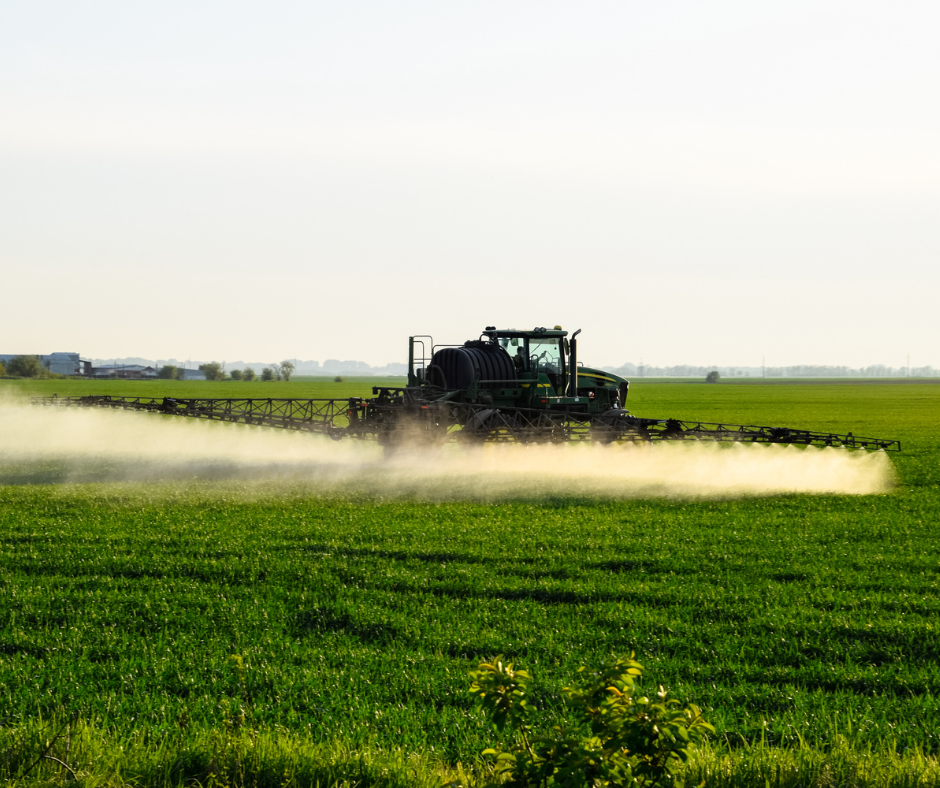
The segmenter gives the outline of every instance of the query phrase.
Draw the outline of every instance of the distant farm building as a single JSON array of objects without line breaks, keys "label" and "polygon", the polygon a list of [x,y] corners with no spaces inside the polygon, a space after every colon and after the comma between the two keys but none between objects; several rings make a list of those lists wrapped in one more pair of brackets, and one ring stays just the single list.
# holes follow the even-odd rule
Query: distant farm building
[{"label": "distant farm building", "polygon": [[130,364],[110,364],[93,368],[91,373],[94,378],[152,379],[157,377],[157,372],[152,366],[146,366]]},{"label": "distant farm building", "polygon": [[90,362],[82,362],[78,353],[56,352],[41,357],[41,361],[46,368],[52,373],[66,375],[79,375],[84,373],[85,364],[90,368]]}]

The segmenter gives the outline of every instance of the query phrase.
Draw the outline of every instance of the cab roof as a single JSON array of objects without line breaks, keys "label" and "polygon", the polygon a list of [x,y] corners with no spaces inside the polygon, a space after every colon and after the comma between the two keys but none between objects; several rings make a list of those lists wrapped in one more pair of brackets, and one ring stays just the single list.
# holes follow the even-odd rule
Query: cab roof
[{"label": "cab roof", "polygon": [[530,330],[521,330],[513,328],[507,329],[497,329],[491,326],[487,326],[483,333],[488,336],[493,337],[526,338],[559,338],[566,337],[568,332],[557,327],[551,329],[543,327],[537,327]]}]

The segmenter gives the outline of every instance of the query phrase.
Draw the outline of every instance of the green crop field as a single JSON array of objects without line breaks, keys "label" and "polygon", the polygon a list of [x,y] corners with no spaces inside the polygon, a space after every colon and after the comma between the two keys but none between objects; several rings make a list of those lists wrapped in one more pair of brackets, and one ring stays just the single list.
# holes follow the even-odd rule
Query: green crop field
[{"label": "green crop field", "polygon": [[[84,462],[100,463],[109,446],[32,455],[0,429],[0,778],[71,781],[73,775],[50,759],[28,770],[52,735],[71,719],[76,744],[66,752],[64,734],[49,750],[83,779],[120,772],[136,784],[182,784],[189,780],[273,785],[304,770],[295,760],[263,762],[261,742],[309,753],[334,770],[309,772],[319,782],[413,784],[443,779],[480,780],[478,753],[497,739],[470,703],[468,672],[481,660],[501,653],[534,674],[535,704],[552,720],[565,721],[560,691],[580,667],[634,651],[646,669],[643,687],[652,694],[660,683],[684,703],[696,703],[718,730],[689,777],[727,785],[839,784],[832,754],[839,752],[859,784],[887,784],[879,765],[890,764],[897,784],[940,784],[940,386],[926,382],[741,384],[635,382],[628,405],[638,415],[801,427],[902,440],[903,452],[892,455],[895,489],[881,495],[669,495],[619,497],[569,483],[521,485],[496,499],[436,489],[424,496],[419,472],[405,493],[290,474],[277,474],[264,464],[236,474],[189,465],[182,476],[77,483]],[[31,412],[14,404],[28,394],[223,397],[348,397],[401,379],[271,383],[0,381],[0,416],[12,407],[23,425]],[[122,413],[122,429],[165,424],[169,417]],[[250,433],[257,429],[179,421],[175,441],[189,428]],[[67,437],[72,413],[62,413],[57,428]],[[559,468],[545,466],[537,475],[551,480]]]}]

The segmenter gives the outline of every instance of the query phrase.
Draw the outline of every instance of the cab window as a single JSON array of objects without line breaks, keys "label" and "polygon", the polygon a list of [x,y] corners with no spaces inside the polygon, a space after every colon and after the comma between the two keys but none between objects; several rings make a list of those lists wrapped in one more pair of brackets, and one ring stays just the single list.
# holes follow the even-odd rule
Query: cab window
[{"label": "cab window", "polygon": [[513,360],[517,371],[528,371],[528,353],[525,339],[514,337],[511,338],[503,337],[498,340],[501,347],[503,347]]},{"label": "cab window", "polygon": [[559,338],[545,339],[530,339],[529,346],[529,357],[532,369],[552,375],[562,374],[562,357]]}]

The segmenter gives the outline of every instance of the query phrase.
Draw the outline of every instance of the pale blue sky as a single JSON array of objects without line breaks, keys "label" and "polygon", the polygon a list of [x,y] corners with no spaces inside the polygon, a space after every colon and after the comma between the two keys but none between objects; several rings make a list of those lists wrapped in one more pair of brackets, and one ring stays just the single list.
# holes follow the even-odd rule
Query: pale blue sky
[{"label": "pale blue sky", "polygon": [[940,219],[940,4],[922,2],[404,3],[78,3],[7,0],[0,7],[0,255],[5,294],[0,309],[0,352],[80,351],[84,356],[211,359],[355,358],[376,364],[405,360],[407,334],[430,333],[443,343],[470,339],[486,325],[583,328],[581,357],[588,363],[709,364],[872,364],[939,366]]}]

